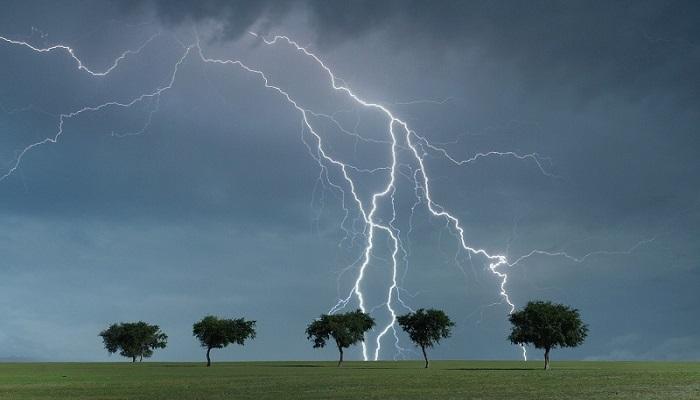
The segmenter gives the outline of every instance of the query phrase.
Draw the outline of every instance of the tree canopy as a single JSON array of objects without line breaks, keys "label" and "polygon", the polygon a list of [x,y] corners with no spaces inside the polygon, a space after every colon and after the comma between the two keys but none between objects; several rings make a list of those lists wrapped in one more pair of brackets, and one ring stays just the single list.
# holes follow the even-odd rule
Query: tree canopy
[{"label": "tree canopy", "polygon": [[364,334],[371,329],[375,324],[375,320],[368,314],[358,310],[351,312],[331,315],[325,314],[318,319],[309,324],[306,330],[307,339],[314,341],[313,348],[324,348],[330,339],[334,340],[340,354],[338,366],[341,366],[343,361],[343,349],[347,348],[361,341],[364,341]]},{"label": "tree canopy", "polygon": [[193,324],[193,334],[200,342],[201,346],[207,349],[206,355],[207,361],[207,366],[211,366],[210,351],[214,348],[223,348],[233,343],[244,346],[245,340],[255,338],[256,334],[255,327],[256,321],[247,321],[243,318],[233,319],[223,319],[211,315],[207,315],[201,320]]},{"label": "tree canopy", "polygon": [[160,331],[159,325],[151,325],[142,321],[130,323],[116,323],[111,325],[98,335],[102,337],[105,347],[110,354],[118,352],[121,356],[132,358],[132,362],[135,362],[138,356],[141,360],[152,356],[155,349],[165,348],[167,344],[167,335]]},{"label": "tree canopy", "polygon": [[426,310],[421,308],[414,312],[399,316],[396,320],[402,328],[416,345],[421,348],[425,361],[425,368],[428,368],[428,361],[426,349],[440,343],[441,339],[450,337],[451,333],[451,328],[455,325],[443,311],[435,309],[430,309]]},{"label": "tree canopy", "polygon": [[549,351],[557,347],[575,347],[583,343],[588,333],[588,327],[582,321],[578,310],[562,304],[557,304],[547,301],[530,301],[525,308],[510,315],[509,319],[513,327],[509,339],[513,344],[524,345],[528,344],[533,345],[537,348],[545,350],[545,369],[549,369]]}]

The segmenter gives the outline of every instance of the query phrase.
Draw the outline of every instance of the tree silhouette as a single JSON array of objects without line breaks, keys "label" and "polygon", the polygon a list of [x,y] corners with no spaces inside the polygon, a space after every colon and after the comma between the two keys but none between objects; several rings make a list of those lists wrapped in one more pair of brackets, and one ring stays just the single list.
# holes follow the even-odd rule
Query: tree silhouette
[{"label": "tree silhouette", "polygon": [[583,343],[588,334],[588,327],[582,321],[578,310],[561,304],[557,304],[547,301],[530,301],[524,309],[511,314],[509,319],[513,326],[509,339],[514,344],[522,345],[531,344],[537,348],[545,350],[545,370],[550,368],[550,350],[557,347],[575,347]]},{"label": "tree silhouette", "polygon": [[201,346],[207,349],[206,353],[207,367],[211,367],[210,351],[215,348],[223,348],[232,343],[240,345],[244,345],[246,339],[252,339],[256,337],[255,325],[256,321],[247,321],[243,318],[235,319],[221,319],[215,316],[209,315],[194,324],[193,325],[193,334],[200,342]]},{"label": "tree silhouette", "polygon": [[455,325],[442,310],[430,309],[426,310],[421,308],[415,312],[402,315],[397,318],[398,323],[416,345],[421,348],[425,361],[425,368],[428,368],[429,363],[427,357],[426,348],[431,347],[439,343],[441,339],[451,337],[451,328]]},{"label": "tree silhouette", "polygon": [[314,348],[323,348],[331,337],[335,342],[340,355],[339,358],[338,367],[342,366],[343,358],[343,350],[359,342],[364,340],[364,334],[375,325],[375,321],[369,314],[365,313],[358,309],[353,312],[329,315],[325,314],[318,319],[309,324],[306,330],[307,339],[314,341]]},{"label": "tree silhouette", "polygon": [[132,362],[135,362],[138,356],[141,362],[144,357],[147,358],[152,356],[154,349],[165,348],[167,344],[167,335],[160,331],[159,325],[150,325],[142,321],[131,323],[123,323],[113,324],[98,335],[102,337],[105,347],[110,354],[118,351],[120,355],[132,358]]}]

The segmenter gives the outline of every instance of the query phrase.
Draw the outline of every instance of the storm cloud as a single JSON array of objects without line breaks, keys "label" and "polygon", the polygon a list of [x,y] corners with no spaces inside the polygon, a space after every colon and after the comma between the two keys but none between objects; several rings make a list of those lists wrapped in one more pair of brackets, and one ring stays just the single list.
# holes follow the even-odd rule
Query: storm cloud
[{"label": "storm cloud", "polygon": [[[97,69],[110,65],[115,56],[157,35],[138,55],[129,56],[111,76],[96,79],[81,73],[64,53],[38,54],[0,42],[0,173],[10,167],[20,148],[55,134],[58,114],[111,100],[124,101],[165,84],[183,50],[199,31],[208,55],[239,59],[264,71],[308,107],[337,115],[344,123],[375,139],[386,139],[381,119],[331,92],[324,72],[287,46],[263,46],[246,32],[288,35],[317,52],[358,94],[388,106],[421,134],[461,159],[492,150],[540,154],[548,177],[532,161],[490,156],[459,168],[432,153],[426,159],[435,199],[461,219],[469,242],[514,259],[535,249],[567,252],[579,257],[597,251],[582,264],[558,257],[534,257],[509,270],[508,288],[516,306],[536,297],[565,302],[580,309],[592,332],[585,346],[561,353],[562,358],[621,359],[694,359],[698,354],[697,289],[700,285],[700,189],[697,183],[700,172],[700,6],[695,2],[634,2],[288,1],[151,1],[131,2],[9,2],[0,18],[0,34],[40,45],[68,43],[85,62]],[[313,351],[303,335],[305,322],[327,310],[349,290],[354,272],[342,272],[356,259],[362,243],[348,239],[340,226],[344,215],[340,193],[318,182],[323,172],[305,145],[298,113],[257,78],[241,69],[206,65],[195,57],[184,60],[173,87],[158,100],[126,110],[113,108],[67,120],[61,141],[30,151],[15,174],[0,183],[0,359],[107,360],[96,333],[113,321],[144,319],[160,324],[171,338],[169,348],[155,355],[157,360],[194,360],[202,356],[191,334],[191,323],[206,313],[258,319],[259,337],[244,348],[220,354],[222,359],[303,359],[335,357],[331,352]],[[496,281],[482,260],[461,254],[446,224],[418,207],[412,221],[407,269],[402,285],[410,305],[443,307],[458,323],[454,337],[436,349],[436,358],[518,358],[519,350],[506,343],[508,324]],[[352,143],[333,136],[330,150],[366,168],[381,166],[387,159],[386,147]],[[386,243],[382,242],[367,274],[370,305],[381,305],[388,272]],[[382,358],[397,356],[388,340]]]},{"label": "storm cloud", "polygon": [[586,1],[561,3],[549,1],[514,2],[472,1],[450,1],[399,0],[339,2],[300,0],[287,2],[206,0],[201,2],[154,0],[130,3],[129,10],[151,10],[166,23],[179,25],[195,22],[212,22],[218,25],[218,40],[236,40],[253,28],[264,33],[274,33],[287,18],[298,17],[311,29],[314,42],[321,51],[378,32],[385,45],[394,51],[416,52],[416,47],[441,53],[457,48],[461,51],[472,51],[498,65],[514,68],[528,90],[568,87],[583,99],[616,93],[638,101],[661,91],[686,107],[695,107],[700,99],[700,51],[697,39],[700,35],[697,18],[700,13],[700,5],[692,1],[612,1],[604,4]]}]

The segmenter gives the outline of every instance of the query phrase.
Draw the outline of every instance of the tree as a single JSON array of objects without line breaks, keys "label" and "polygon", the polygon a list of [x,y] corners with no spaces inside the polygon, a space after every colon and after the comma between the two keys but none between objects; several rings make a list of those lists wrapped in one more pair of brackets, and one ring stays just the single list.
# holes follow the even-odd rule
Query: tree
[{"label": "tree", "polygon": [[309,324],[306,330],[307,339],[314,341],[313,348],[323,348],[331,338],[334,340],[340,354],[339,358],[338,367],[342,366],[344,349],[364,340],[364,334],[375,325],[375,321],[369,314],[365,313],[358,309],[353,312],[329,315],[325,314],[318,319]]},{"label": "tree", "polygon": [[429,364],[426,352],[426,347],[432,347],[440,342],[441,339],[450,337],[451,333],[451,328],[455,325],[443,311],[434,309],[430,309],[426,310],[421,308],[415,312],[402,315],[397,318],[398,323],[416,345],[421,348],[425,361],[425,369]]},{"label": "tree", "polygon": [[508,339],[514,344],[522,345],[531,344],[540,349],[544,349],[545,370],[550,369],[550,350],[559,347],[575,347],[583,343],[588,333],[588,327],[582,321],[578,310],[561,304],[557,304],[547,301],[530,301],[523,310],[512,313],[509,318],[513,327]]},{"label": "tree", "polygon": [[113,324],[99,334],[102,337],[105,347],[110,354],[118,352],[121,356],[132,358],[132,362],[135,362],[138,356],[141,362],[145,356],[147,358],[152,356],[155,349],[165,348],[167,344],[167,335],[160,331],[159,325],[150,325],[142,321],[131,323],[123,323]]},{"label": "tree", "polygon": [[233,319],[221,319],[215,316],[209,315],[194,324],[193,325],[193,334],[200,342],[201,346],[207,349],[206,353],[207,367],[211,367],[210,351],[215,348],[223,348],[232,343],[240,345],[244,345],[246,339],[253,339],[256,335],[255,327],[256,321],[247,321],[243,318]]}]

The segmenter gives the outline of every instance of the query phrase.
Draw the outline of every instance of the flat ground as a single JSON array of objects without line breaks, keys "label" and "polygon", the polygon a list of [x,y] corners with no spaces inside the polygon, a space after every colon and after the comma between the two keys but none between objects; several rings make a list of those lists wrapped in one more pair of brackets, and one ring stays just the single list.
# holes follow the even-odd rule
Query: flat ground
[{"label": "flat ground", "polygon": [[348,362],[342,369],[329,362],[279,362],[215,363],[210,369],[199,363],[34,363],[0,364],[0,399],[254,399],[506,399],[510,400],[533,399],[700,399],[700,363],[632,362],[555,362],[551,371],[543,371],[539,362],[477,361],[435,361],[428,370],[422,369],[422,362]]}]

